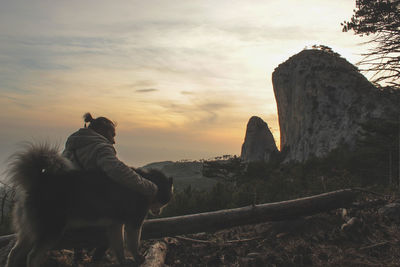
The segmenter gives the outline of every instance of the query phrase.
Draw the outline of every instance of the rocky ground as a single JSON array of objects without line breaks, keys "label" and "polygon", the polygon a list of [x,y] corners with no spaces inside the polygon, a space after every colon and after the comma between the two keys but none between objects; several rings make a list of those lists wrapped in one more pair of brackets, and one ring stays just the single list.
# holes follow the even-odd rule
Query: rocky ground
[{"label": "rocky ground", "polygon": [[[378,198],[370,199],[366,197],[356,205],[346,210],[341,209],[291,221],[276,222],[233,228],[211,234],[203,233],[172,238],[166,238],[162,240],[168,244],[168,251],[165,262],[166,266],[400,266],[400,213],[399,204],[387,198]],[[65,250],[52,252],[44,267],[67,266],[72,266],[72,251]],[[101,263],[95,264],[90,262],[90,257],[86,257],[79,265],[81,267],[92,266],[118,266],[110,255],[106,260]],[[145,241],[141,249],[144,251],[155,241]],[[382,214],[382,208],[391,202],[391,209]],[[0,249],[0,257],[7,252],[7,248]]]},{"label": "rocky ground", "polygon": [[183,239],[179,238],[170,243],[166,264],[172,266],[400,266],[400,233],[398,225],[391,219],[383,218],[378,212],[377,208],[375,207],[361,210],[355,209],[351,210],[350,214],[356,216],[355,223],[351,226],[342,228],[344,221],[342,217],[342,211],[338,210],[327,214],[321,214],[292,221],[269,223],[253,226],[241,227],[224,231],[211,235],[200,235],[192,236],[193,239],[206,240],[207,242]]}]

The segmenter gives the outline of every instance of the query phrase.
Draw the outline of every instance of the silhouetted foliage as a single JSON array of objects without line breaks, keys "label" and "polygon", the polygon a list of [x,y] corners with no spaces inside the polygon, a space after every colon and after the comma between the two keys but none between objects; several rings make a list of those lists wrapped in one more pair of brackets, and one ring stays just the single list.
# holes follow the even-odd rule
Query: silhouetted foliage
[{"label": "silhouetted foliage", "polygon": [[312,46],[313,49],[320,50],[328,53],[332,55],[334,55],[340,57],[340,54],[334,51],[333,50],[331,47],[324,45],[316,45],[316,44]]},{"label": "silhouetted foliage", "polygon": [[[375,191],[390,190],[397,186],[398,169],[399,141],[398,137],[399,123],[394,114],[390,119],[371,120],[361,125],[361,137],[353,148],[344,145],[332,151],[324,158],[313,157],[303,163],[293,162],[283,163],[285,152],[276,155],[268,162],[258,162],[244,163],[237,157],[227,157],[203,162],[204,166],[203,171],[205,176],[217,178],[219,182],[209,191],[196,189],[190,186],[181,191],[176,192],[171,202],[164,210],[162,217],[190,214],[240,207],[248,205],[280,201],[297,198],[350,187],[374,187]],[[10,232],[8,214],[4,219],[3,233]]]},{"label": "silhouetted foliage", "polygon": [[376,45],[368,53],[364,54],[365,58],[358,64],[366,67],[365,71],[371,71],[375,73],[373,82],[377,83],[384,81],[394,86],[399,86],[400,68],[400,0],[356,0],[356,9],[350,21],[346,21],[341,24],[344,32],[353,30],[355,34],[362,36],[373,34],[373,38],[367,42]]},{"label": "silhouetted foliage", "polygon": [[396,118],[384,120],[380,119],[371,120],[362,125],[363,131],[363,138],[359,140],[358,145],[359,146],[358,155],[363,161],[361,162],[360,171],[364,177],[366,177],[372,180],[378,176],[383,176],[390,185],[393,186],[393,184],[398,185],[398,181],[394,178],[398,177],[399,147],[399,122]]},{"label": "silhouetted foliage", "polygon": [[254,162],[245,164],[236,158],[225,161],[218,160],[205,162],[206,166],[205,171],[209,177],[219,177],[221,182],[216,185],[211,191],[200,191],[190,187],[182,192],[177,192],[171,203],[166,209],[163,216],[170,216],[190,214],[262,203],[274,202],[297,198],[350,187],[372,187],[377,191],[385,191],[394,189],[397,185],[398,169],[398,136],[399,126],[394,115],[392,119],[371,120],[361,125],[361,136],[354,148],[344,145],[332,151],[324,158],[313,157],[303,163],[294,162],[282,163],[283,158],[282,154],[269,162]]},{"label": "silhouetted foliage", "polygon": [[218,157],[213,160],[208,160],[203,162],[203,169],[202,174],[204,177],[215,178],[228,182],[233,182],[237,180],[236,176],[241,175],[244,169],[244,165],[239,157],[234,156],[232,157]]}]

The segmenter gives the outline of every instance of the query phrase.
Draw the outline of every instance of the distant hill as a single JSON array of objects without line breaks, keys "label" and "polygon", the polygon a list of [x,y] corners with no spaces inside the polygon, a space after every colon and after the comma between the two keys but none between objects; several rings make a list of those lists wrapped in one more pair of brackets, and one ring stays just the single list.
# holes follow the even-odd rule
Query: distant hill
[{"label": "distant hill", "polygon": [[195,161],[176,162],[170,161],[159,162],[151,163],[141,167],[141,168],[146,169],[156,169],[161,171],[167,175],[174,178],[174,186],[176,191],[181,191],[190,185],[194,189],[205,190],[209,190],[217,183],[217,179],[206,177],[203,176],[203,162]]}]

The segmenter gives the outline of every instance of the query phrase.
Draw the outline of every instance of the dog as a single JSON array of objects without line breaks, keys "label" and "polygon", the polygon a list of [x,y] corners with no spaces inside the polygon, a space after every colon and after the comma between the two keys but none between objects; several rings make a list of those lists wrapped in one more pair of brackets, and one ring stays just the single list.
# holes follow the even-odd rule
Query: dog
[{"label": "dog", "polygon": [[127,246],[137,263],[144,259],[138,252],[142,225],[148,212],[159,214],[161,210],[172,198],[173,190],[173,180],[157,170],[144,171],[140,169],[136,170],[139,174],[155,183],[158,187],[158,192],[154,201],[150,201],[143,195],[117,183],[101,172],[92,172],[75,170],[70,161],[60,155],[57,148],[46,144],[38,145],[29,144],[23,151],[17,153],[11,158],[9,166],[9,181],[16,189],[17,195],[13,213],[13,223],[17,237],[16,243],[9,254],[6,267],[26,266],[31,267],[39,267],[47,252],[54,248],[65,232],[70,230],[94,226],[106,226],[110,248],[115,254],[120,264],[127,263],[124,253],[122,224],[125,226]]}]

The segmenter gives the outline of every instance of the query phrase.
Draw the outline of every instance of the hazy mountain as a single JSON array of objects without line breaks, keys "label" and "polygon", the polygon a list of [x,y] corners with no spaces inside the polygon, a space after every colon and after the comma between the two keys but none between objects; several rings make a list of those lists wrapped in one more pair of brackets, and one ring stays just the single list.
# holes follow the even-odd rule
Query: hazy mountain
[{"label": "hazy mountain", "polygon": [[202,173],[203,169],[203,163],[198,161],[188,161],[180,162],[165,161],[161,162],[157,162],[148,164],[141,168],[148,169],[156,169],[161,171],[167,175],[174,178],[174,186],[177,191],[182,190],[188,186],[201,190],[210,190],[217,182],[217,180],[212,178],[204,177]]}]

